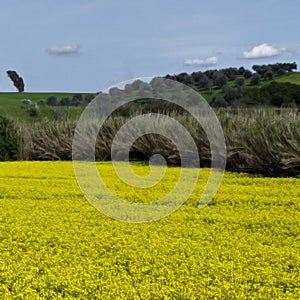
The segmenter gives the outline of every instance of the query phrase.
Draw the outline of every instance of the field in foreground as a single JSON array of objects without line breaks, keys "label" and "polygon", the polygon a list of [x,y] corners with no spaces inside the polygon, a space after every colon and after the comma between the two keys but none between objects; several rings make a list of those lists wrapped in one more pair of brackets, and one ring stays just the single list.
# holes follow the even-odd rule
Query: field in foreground
[{"label": "field in foreground", "polygon": [[[0,164],[0,299],[300,299],[299,211],[300,205],[300,178],[266,178],[227,172],[219,192],[209,205],[201,209],[196,206],[209,170],[203,169],[199,184],[186,204],[169,216],[156,222],[141,224],[124,223],[108,218],[91,206],[83,196],[76,183],[71,162],[9,162]],[[99,163],[99,168],[119,194],[129,198],[133,195],[143,201],[150,195],[138,191],[134,192],[116,182],[110,163]],[[174,184],[174,178],[178,172],[178,168],[169,168],[156,196],[164,194],[163,186],[167,187]],[[148,167],[136,165],[134,169],[140,174],[147,172]]]}]

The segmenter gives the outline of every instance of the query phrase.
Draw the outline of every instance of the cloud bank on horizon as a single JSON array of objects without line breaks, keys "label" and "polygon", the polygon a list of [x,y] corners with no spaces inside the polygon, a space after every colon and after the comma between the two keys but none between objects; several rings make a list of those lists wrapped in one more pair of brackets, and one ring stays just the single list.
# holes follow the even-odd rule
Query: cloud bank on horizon
[{"label": "cloud bank on horizon", "polygon": [[79,46],[77,45],[71,46],[73,45],[64,45],[66,46],[55,47],[51,47],[46,50],[47,52],[48,53],[54,55],[62,55],[75,54],[79,52]]}]

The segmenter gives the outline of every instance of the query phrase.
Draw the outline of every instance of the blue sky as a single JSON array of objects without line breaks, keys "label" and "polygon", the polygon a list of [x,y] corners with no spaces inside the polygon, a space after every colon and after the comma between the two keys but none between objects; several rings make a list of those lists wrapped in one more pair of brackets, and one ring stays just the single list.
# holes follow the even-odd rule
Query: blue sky
[{"label": "blue sky", "polygon": [[2,0],[0,10],[0,36],[2,37],[0,47],[0,91],[16,91],[6,74],[9,69],[15,70],[24,78],[26,91],[52,91],[95,92],[106,89],[113,84],[133,78],[180,73],[185,72],[189,73],[200,70],[215,69],[232,66],[244,66],[250,68],[254,64],[262,64],[278,62],[300,62],[300,0],[264,0],[242,1],[230,0],[200,1],[154,0],[150,1],[136,0],[119,1],[85,0]]}]

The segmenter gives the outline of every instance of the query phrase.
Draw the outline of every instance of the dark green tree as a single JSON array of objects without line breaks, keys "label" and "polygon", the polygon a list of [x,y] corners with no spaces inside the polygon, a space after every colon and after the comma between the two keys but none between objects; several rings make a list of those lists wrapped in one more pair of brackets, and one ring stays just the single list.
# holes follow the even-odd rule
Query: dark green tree
[{"label": "dark green tree", "polygon": [[83,102],[83,98],[82,94],[78,93],[74,94],[71,101],[71,105],[74,106],[78,106]]},{"label": "dark green tree", "polygon": [[294,99],[296,104],[299,105],[300,105],[300,90],[297,90],[294,94]]},{"label": "dark green tree", "polygon": [[226,84],[228,80],[227,76],[222,72],[217,72],[216,77],[215,75],[214,83],[221,88],[223,88]]},{"label": "dark green tree", "polygon": [[246,69],[244,67],[240,67],[238,70],[237,75],[243,76],[244,72],[245,74]]},{"label": "dark green tree", "polygon": [[252,76],[252,72],[249,70],[245,70],[243,74],[244,78],[247,79],[251,77]]},{"label": "dark green tree", "polygon": [[7,73],[8,76],[12,81],[14,85],[18,90],[20,92],[24,92],[25,85],[23,80],[24,79],[20,77],[17,72],[12,70],[8,70]]},{"label": "dark green tree", "polygon": [[71,104],[71,99],[67,97],[63,97],[60,101],[60,105],[63,106],[70,106]]},{"label": "dark green tree", "polygon": [[85,96],[84,100],[86,103],[90,103],[95,97],[95,95],[91,94],[89,94]]},{"label": "dark green tree", "polygon": [[205,88],[207,88],[210,81],[210,80],[207,76],[206,74],[203,74],[200,78],[198,82],[199,82],[200,87]]},{"label": "dark green tree", "polygon": [[228,104],[225,100],[221,95],[215,95],[213,98],[211,105],[212,107],[217,108],[222,108],[222,107],[224,108],[228,106]]},{"label": "dark green tree", "polygon": [[254,74],[251,79],[250,84],[251,85],[257,85],[260,81],[260,76],[258,74]]},{"label": "dark green tree", "polygon": [[270,70],[268,70],[264,75],[264,79],[268,80],[272,80],[273,78],[273,72]]},{"label": "dark green tree", "polygon": [[242,87],[244,85],[245,79],[242,77],[238,77],[240,78],[236,78],[235,83],[236,87]]},{"label": "dark green tree", "polygon": [[18,140],[19,140],[17,131],[15,127],[15,125],[13,121],[6,118],[7,117],[0,116],[0,161],[4,161],[13,160],[17,159],[18,145]]},{"label": "dark green tree", "polygon": [[279,95],[276,94],[272,95],[271,99],[271,103],[277,107],[280,108],[282,105],[284,101],[284,99]]},{"label": "dark green tree", "polygon": [[234,88],[230,87],[226,86],[228,87],[225,87],[224,92],[224,98],[228,103],[232,102],[236,100],[238,96],[237,90]]},{"label": "dark green tree", "polygon": [[58,105],[57,98],[54,96],[49,96],[46,101],[46,104],[50,106],[56,106]]}]

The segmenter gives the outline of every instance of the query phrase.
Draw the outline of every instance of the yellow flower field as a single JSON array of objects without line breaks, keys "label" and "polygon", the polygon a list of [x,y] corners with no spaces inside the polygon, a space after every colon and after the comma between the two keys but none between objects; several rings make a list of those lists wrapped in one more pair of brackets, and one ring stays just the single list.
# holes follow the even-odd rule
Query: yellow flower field
[{"label": "yellow flower field", "polygon": [[[84,197],[76,181],[71,162],[1,162],[0,170],[0,299],[210,299],[300,299],[300,241],[299,237],[300,209],[300,178],[269,178],[226,172],[221,188],[210,204],[203,208],[197,206],[203,185],[202,179],[208,174],[208,170],[201,170],[203,177],[187,202],[174,213],[158,221],[140,224],[122,222],[111,219],[94,208]],[[110,163],[99,163],[98,168],[107,180],[108,185],[113,186],[117,194],[130,201],[132,197],[146,203],[152,197],[157,198],[173,186],[178,168],[169,168],[161,184],[147,192],[135,191],[116,180]],[[134,165],[134,170],[140,174],[148,171],[148,166]]]}]

